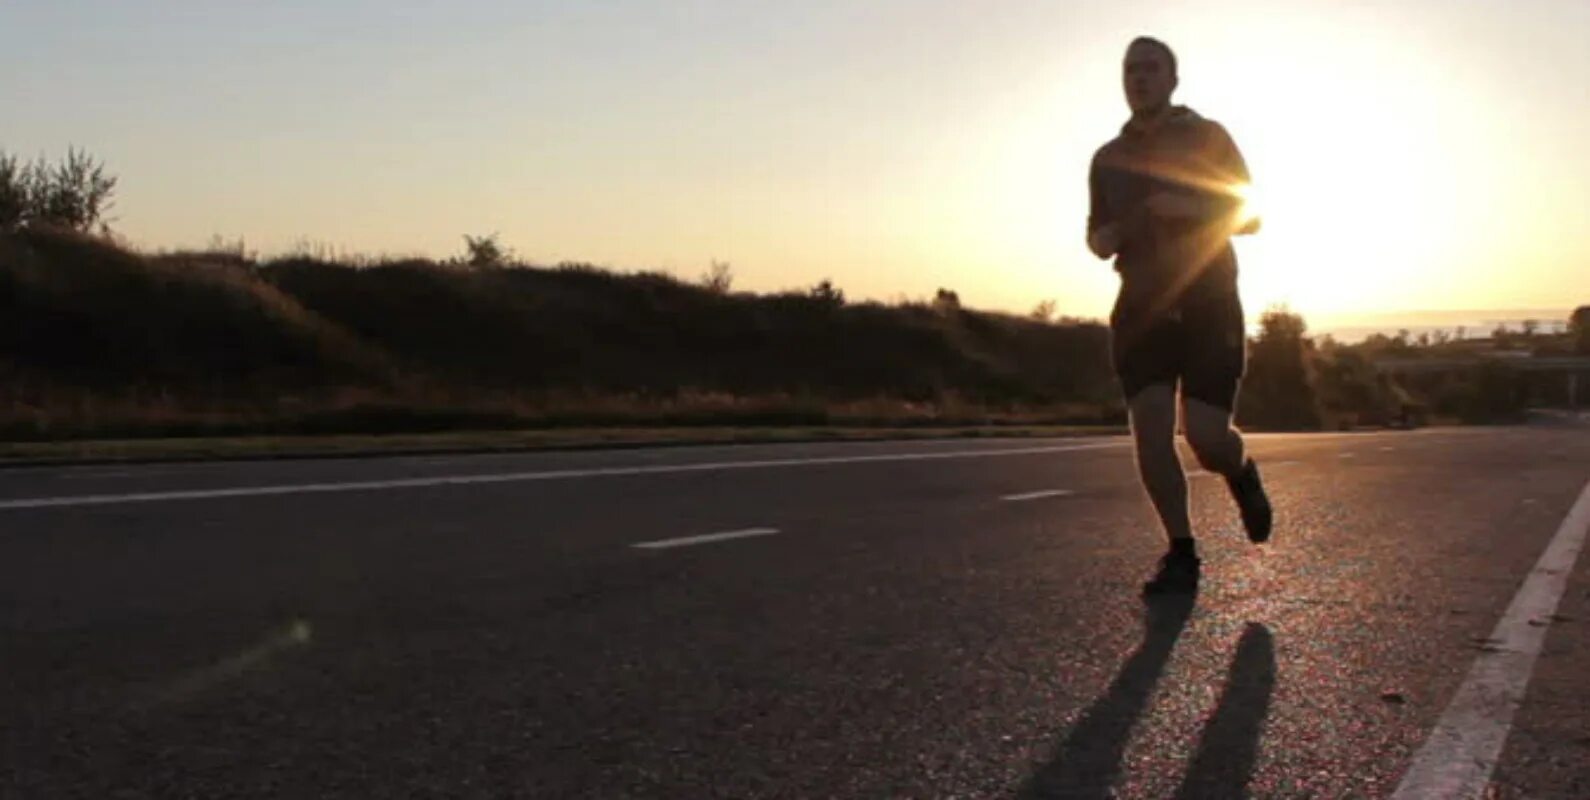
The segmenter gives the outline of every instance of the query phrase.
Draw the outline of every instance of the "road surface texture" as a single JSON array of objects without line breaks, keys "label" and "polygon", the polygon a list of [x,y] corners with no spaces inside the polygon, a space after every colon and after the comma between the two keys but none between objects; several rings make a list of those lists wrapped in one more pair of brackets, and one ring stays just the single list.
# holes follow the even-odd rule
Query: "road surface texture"
[{"label": "road surface texture", "polygon": [[1574,560],[1590,522],[1590,432],[1526,427],[1252,438],[1278,512],[1273,544],[1248,545],[1220,478],[1190,478],[1206,573],[1196,604],[1142,603],[1136,591],[1163,547],[1123,438],[740,446],[574,453],[0,470],[0,797],[1064,798],[1427,797],[1590,798],[1590,556]]}]

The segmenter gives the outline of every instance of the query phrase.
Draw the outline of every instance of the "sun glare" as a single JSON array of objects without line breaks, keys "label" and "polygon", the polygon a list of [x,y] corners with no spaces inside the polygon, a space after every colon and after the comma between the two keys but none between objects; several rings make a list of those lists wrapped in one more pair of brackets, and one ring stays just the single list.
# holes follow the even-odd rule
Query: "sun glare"
[{"label": "sun glare", "polygon": [[[1256,235],[1238,238],[1244,300],[1257,309],[1282,302],[1307,311],[1346,312],[1415,304],[1457,281],[1467,281],[1467,253],[1457,252],[1460,237],[1486,225],[1487,221],[1474,219],[1466,199],[1495,185],[1487,167],[1460,156],[1486,135],[1481,124],[1458,131],[1439,125],[1439,110],[1449,103],[1436,79],[1402,70],[1407,82],[1384,80],[1393,55],[1371,46],[1359,46],[1359,61],[1324,69],[1312,58],[1266,52],[1261,60],[1280,67],[1262,74],[1212,68],[1199,101],[1232,132],[1253,174],[1253,187],[1235,187],[1244,202],[1243,220],[1259,217],[1263,226]],[[1460,180],[1451,165],[1465,162]]]},{"label": "sun glare", "polygon": [[1264,213],[1264,205],[1260,190],[1250,184],[1236,184],[1230,187],[1229,191],[1240,200],[1242,204],[1237,214],[1237,226],[1240,228],[1256,220],[1262,220]]}]

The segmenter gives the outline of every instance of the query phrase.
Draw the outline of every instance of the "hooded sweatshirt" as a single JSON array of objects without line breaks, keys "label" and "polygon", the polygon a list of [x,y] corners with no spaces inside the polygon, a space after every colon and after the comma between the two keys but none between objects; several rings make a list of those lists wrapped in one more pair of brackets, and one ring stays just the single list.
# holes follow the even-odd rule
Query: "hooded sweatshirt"
[{"label": "hooded sweatshirt", "polygon": [[[1123,280],[1112,320],[1128,317],[1143,323],[1194,304],[1235,300],[1237,266],[1229,238],[1238,231],[1241,202],[1232,188],[1248,184],[1248,171],[1239,150],[1222,126],[1178,105],[1154,123],[1127,122],[1119,135],[1096,152],[1090,168],[1089,234],[1107,224],[1117,225],[1121,238],[1114,265]],[[1190,219],[1153,218],[1143,205],[1148,197],[1163,190],[1196,199],[1201,213]]]}]

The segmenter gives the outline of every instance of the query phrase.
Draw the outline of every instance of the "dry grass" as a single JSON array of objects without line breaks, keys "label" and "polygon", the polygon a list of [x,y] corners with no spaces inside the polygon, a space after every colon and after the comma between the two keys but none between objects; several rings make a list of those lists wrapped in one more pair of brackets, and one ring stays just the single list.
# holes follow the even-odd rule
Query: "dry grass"
[{"label": "dry grass", "polygon": [[[198,251],[145,255],[99,237],[29,228],[0,236],[0,438],[13,442],[239,437],[376,436],[506,430],[549,442],[562,430],[677,428],[684,439],[708,429],[1003,429],[1031,425],[1112,426],[1125,422],[1103,324],[1067,318],[1058,323],[965,309],[947,293],[934,302],[846,303],[835,286],[759,295],[694,284],[660,273],[623,274],[579,264],[472,269],[452,261],[336,256],[329,248],[301,247],[295,255],[262,262],[240,243]],[[1289,427],[1373,425],[1413,402],[1437,415],[1477,422],[1511,418],[1523,410],[1518,380],[1493,370],[1454,378],[1390,380],[1371,365],[1380,351],[1438,352],[1395,342],[1317,346],[1298,335],[1256,339],[1239,409],[1240,423]]]},{"label": "dry grass", "polygon": [[1106,330],[1094,323],[1049,324],[1016,317],[916,304],[845,304],[830,295],[796,292],[769,295],[729,294],[655,273],[620,274],[580,265],[476,270],[424,260],[364,260],[342,264],[302,255],[260,263],[241,247],[145,256],[105,240],[73,233],[32,230],[0,236],[0,314],[11,322],[0,331],[0,435],[9,440],[358,434],[615,426],[928,426],[1116,422],[1122,416],[1108,368]]}]

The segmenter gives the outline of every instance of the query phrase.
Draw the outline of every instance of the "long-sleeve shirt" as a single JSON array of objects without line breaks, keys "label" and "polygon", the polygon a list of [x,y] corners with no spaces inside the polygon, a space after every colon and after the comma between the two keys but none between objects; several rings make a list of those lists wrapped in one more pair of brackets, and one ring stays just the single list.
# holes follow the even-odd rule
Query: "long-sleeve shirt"
[{"label": "long-sleeve shirt", "polygon": [[[1225,300],[1236,297],[1236,259],[1229,238],[1238,231],[1242,201],[1236,191],[1250,182],[1247,167],[1234,142],[1222,126],[1180,106],[1150,127],[1129,122],[1118,137],[1101,147],[1093,157],[1089,178],[1090,197],[1089,234],[1106,225],[1115,225],[1121,238],[1114,265],[1123,280],[1115,314],[1137,318],[1171,313],[1189,303]],[[1182,194],[1195,199],[1203,212],[1192,218],[1153,218],[1144,208],[1145,199],[1161,191]]]}]

